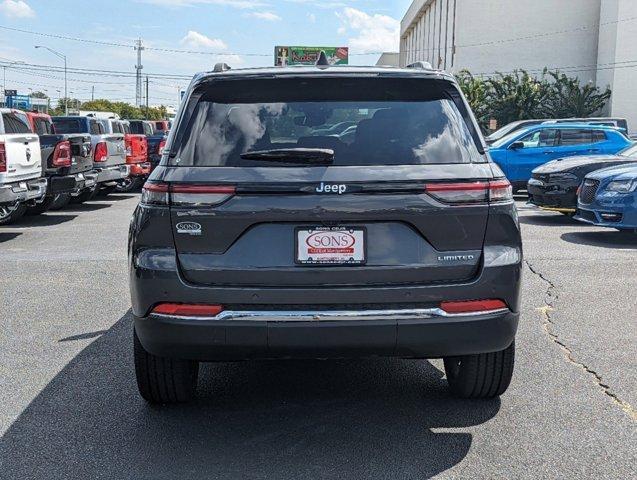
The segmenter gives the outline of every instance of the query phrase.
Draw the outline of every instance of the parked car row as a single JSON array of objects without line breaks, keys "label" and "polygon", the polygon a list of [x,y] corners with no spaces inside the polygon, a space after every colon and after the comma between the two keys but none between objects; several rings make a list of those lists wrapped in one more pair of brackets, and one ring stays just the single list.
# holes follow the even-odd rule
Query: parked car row
[{"label": "parked car row", "polygon": [[489,152],[494,162],[498,164],[516,190],[527,189],[530,203],[543,209],[562,213],[591,224],[615,228],[621,231],[637,231],[637,145],[626,135],[627,127],[625,120],[619,125],[621,119],[609,119],[598,118],[572,123],[561,120],[552,121],[534,120],[514,122],[507,133],[491,144]]},{"label": "parked car row", "polygon": [[97,116],[93,115],[56,117],[36,112],[26,112],[14,109],[0,109],[0,224],[8,224],[27,214],[38,214],[50,209],[60,209],[70,202],[81,203],[90,200],[98,194],[108,194],[116,190],[129,191],[140,187],[157,164],[170,126],[167,121],[155,122],[139,120],[122,120],[114,116]]}]

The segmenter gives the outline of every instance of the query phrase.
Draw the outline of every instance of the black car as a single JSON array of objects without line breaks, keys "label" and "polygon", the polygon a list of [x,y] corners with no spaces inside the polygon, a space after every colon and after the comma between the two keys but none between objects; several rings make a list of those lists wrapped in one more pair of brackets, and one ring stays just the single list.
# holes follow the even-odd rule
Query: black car
[{"label": "black car", "polygon": [[[522,254],[520,231],[510,185],[497,166],[488,160],[479,130],[453,76],[422,68],[331,67],[327,66],[233,70],[219,64],[213,72],[197,75],[189,88],[157,169],[151,174],[132,220],[129,239],[130,285],[134,318],[135,366],[140,393],[148,402],[184,402],[195,394],[199,362],[270,359],[370,357],[443,358],[450,389],[460,397],[481,398],[502,395],[511,380],[520,305],[519,297]],[[346,119],[357,123],[354,141],[348,145],[335,136],[312,134]]]},{"label": "black car", "polygon": [[543,209],[560,212],[569,215],[574,215],[577,207],[577,191],[587,174],[596,170],[637,161],[637,145],[632,145],[615,155],[602,155],[569,157],[552,161],[534,169],[527,186],[529,197],[529,202]]}]

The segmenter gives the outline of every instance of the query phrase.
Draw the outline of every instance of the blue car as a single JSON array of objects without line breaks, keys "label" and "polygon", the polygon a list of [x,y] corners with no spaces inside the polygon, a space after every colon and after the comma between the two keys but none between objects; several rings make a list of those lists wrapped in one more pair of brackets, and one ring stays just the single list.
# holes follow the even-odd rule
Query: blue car
[{"label": "blue car", "polygon": [[615,154],[632,143],[619,128],[613,127],[580,123],[582,124],[544,124],[527,127],[512,133],[493,143],[489,148],[489,153],[494,162],[501,168],[513,186],[514,190],[525,189],[533,169],[550,161],[566,157],[585,155]]},{"label": "blue car", "polygon": [[616,228],[621,231],[637,231],[637,165],[623,165],[595,171],[586,176],[578,194],[578,208],[575,218],[585,222],[600,226]]}]

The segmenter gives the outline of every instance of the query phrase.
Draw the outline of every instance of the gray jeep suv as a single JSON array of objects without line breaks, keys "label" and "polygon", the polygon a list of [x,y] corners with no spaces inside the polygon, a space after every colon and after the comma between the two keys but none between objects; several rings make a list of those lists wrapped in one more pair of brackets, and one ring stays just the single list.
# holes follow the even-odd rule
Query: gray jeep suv
[{"label": "gray jeep suv", "polygon": [[[134,321],[134,356],[139,391],[147,401],[161,403],[188,401],[195,394],[199,362],[275,359],[367,357],[442,358],[452,393],[462,397],[481,398],[502,395],[511,381],[518,316],[522,252],[519,226],[510,186],[500,170],[490,162],[473,115],[452,76],[417,65],[408,68],[302,67],[234,70],[219,64],[213,72],[196,75],[189,87],[157,169],[150,175],[131,223],[129,243],[130,283]],[[329,133],[329,126],[352,121],[349,134]]]}]

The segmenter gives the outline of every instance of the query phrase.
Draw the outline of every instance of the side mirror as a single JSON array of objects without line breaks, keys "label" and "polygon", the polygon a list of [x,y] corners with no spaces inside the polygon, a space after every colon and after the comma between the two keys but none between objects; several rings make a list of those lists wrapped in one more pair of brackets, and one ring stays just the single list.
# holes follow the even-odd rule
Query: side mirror
[{"label": "side mirror", "polygon": [[524,148],[524,143],[521,141],[516,141],[511,144],[509,148],[513,150],[522,149]]}]

